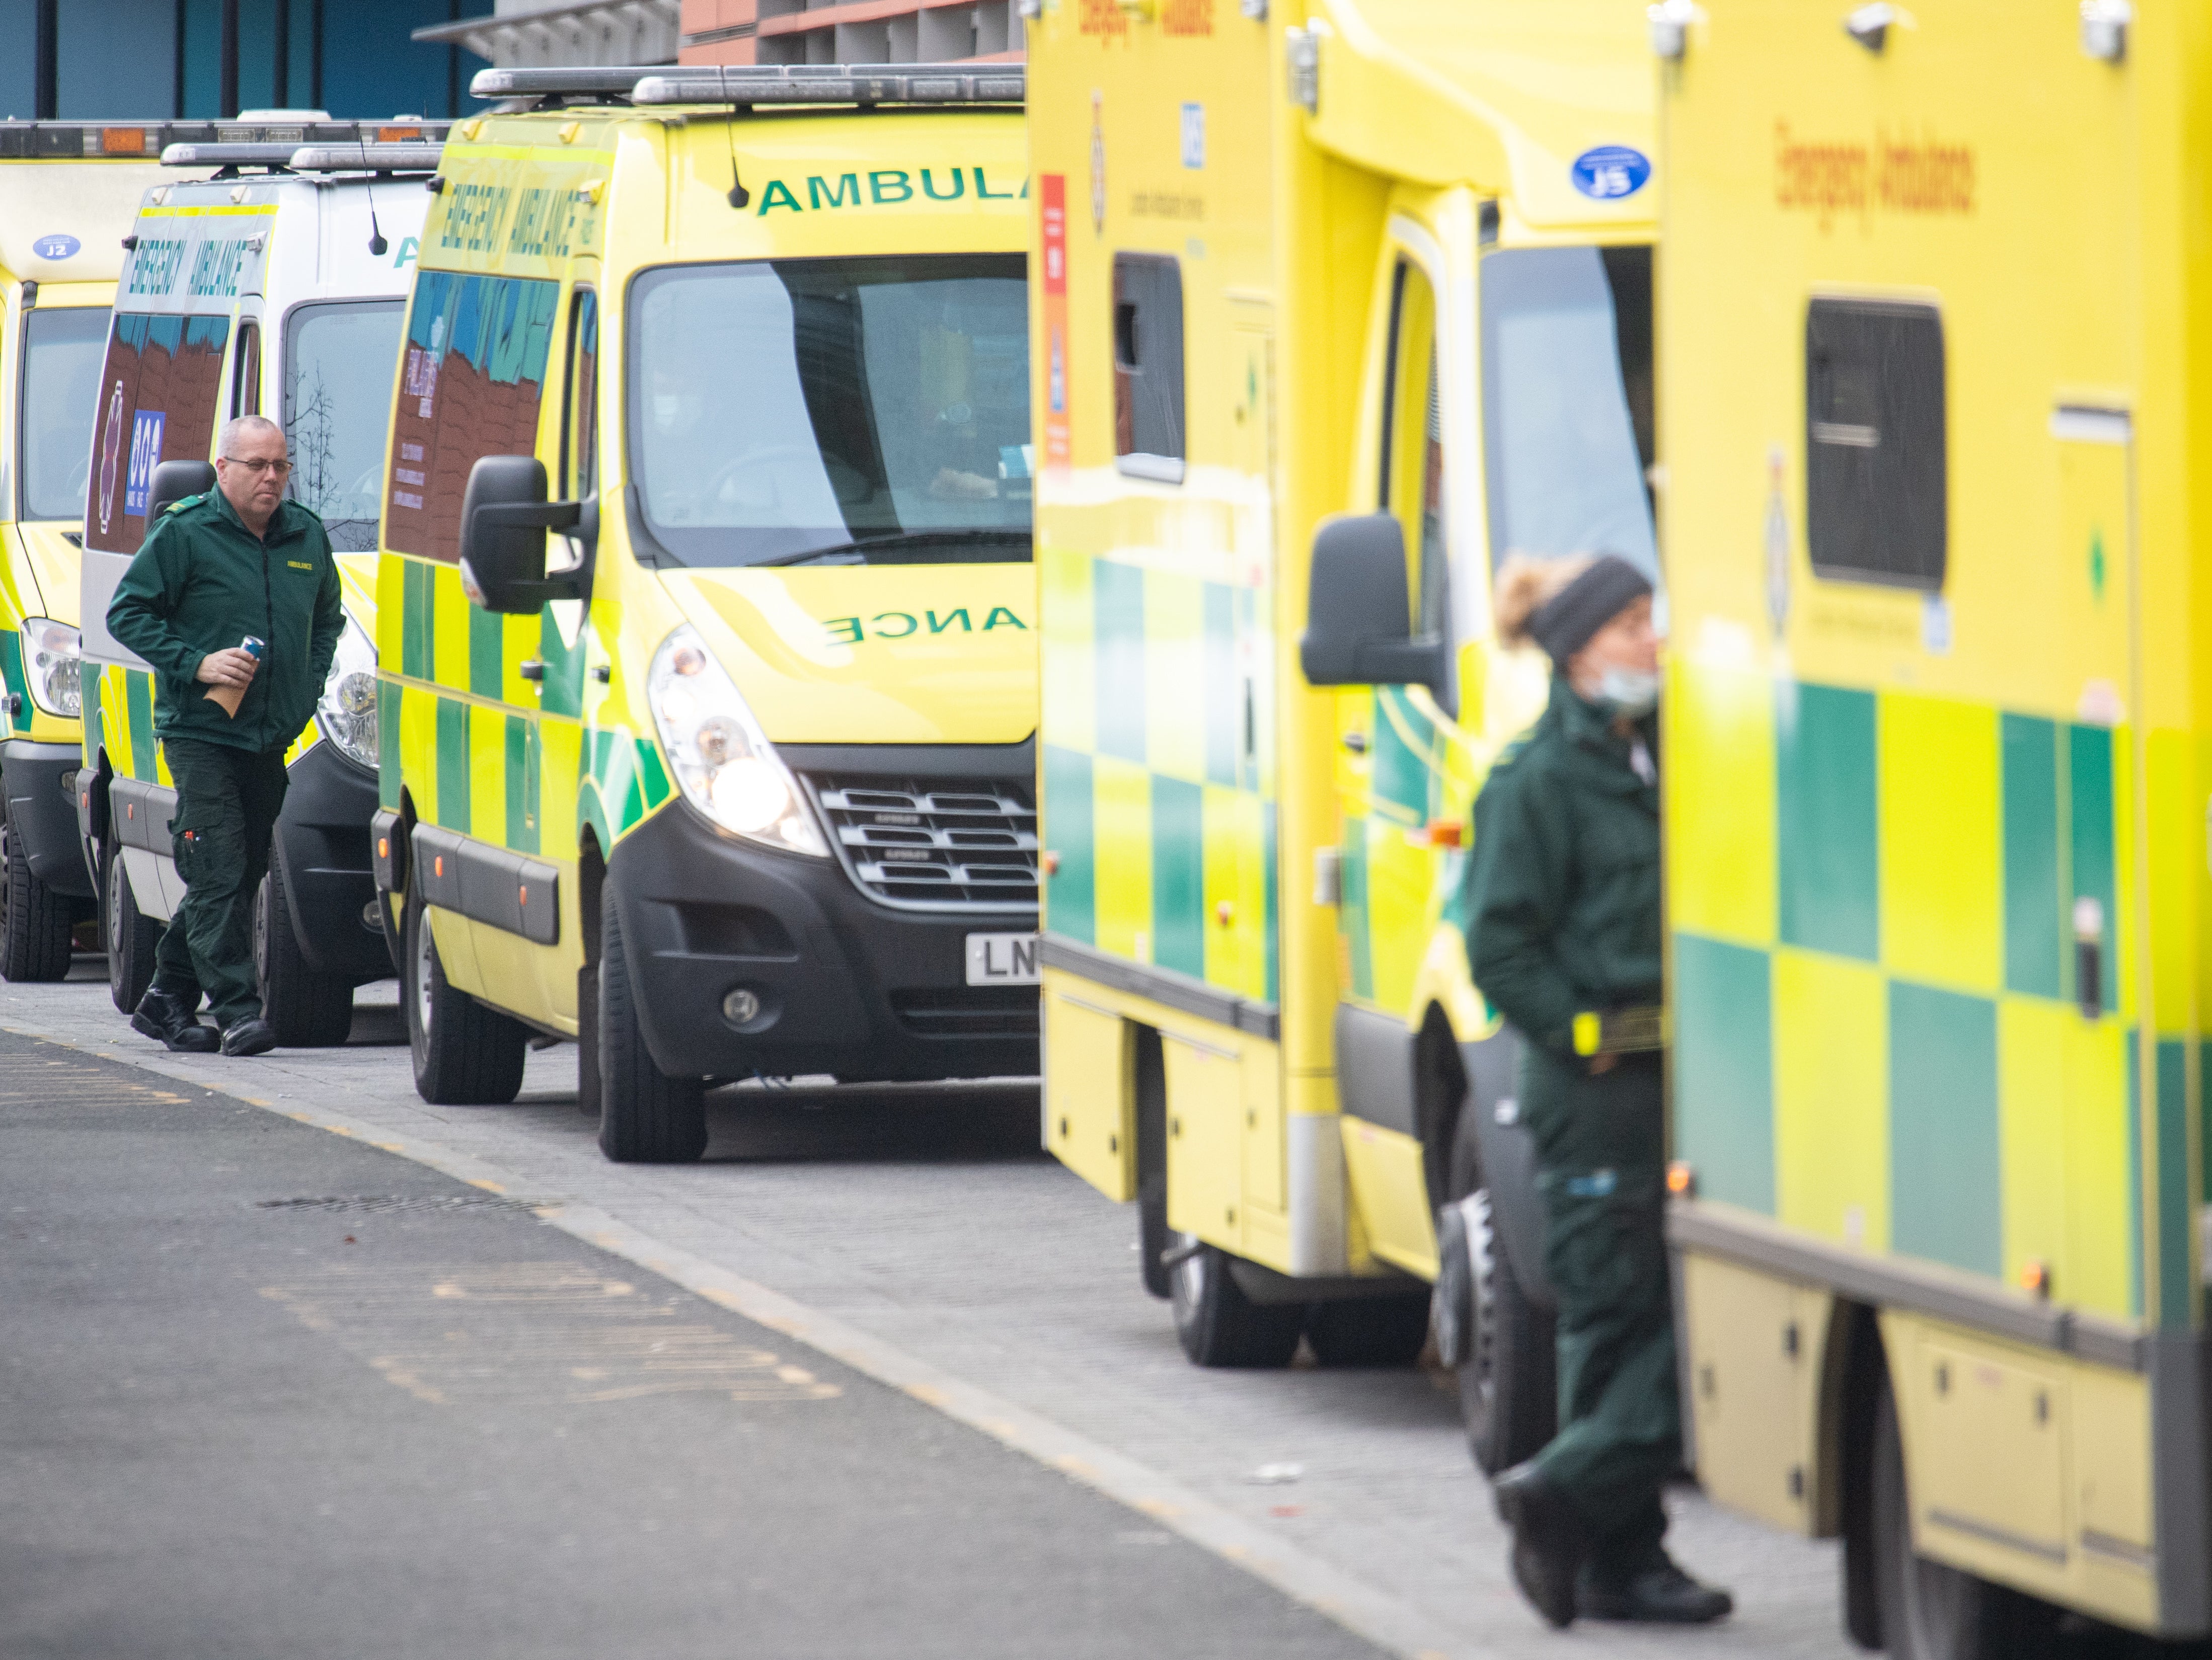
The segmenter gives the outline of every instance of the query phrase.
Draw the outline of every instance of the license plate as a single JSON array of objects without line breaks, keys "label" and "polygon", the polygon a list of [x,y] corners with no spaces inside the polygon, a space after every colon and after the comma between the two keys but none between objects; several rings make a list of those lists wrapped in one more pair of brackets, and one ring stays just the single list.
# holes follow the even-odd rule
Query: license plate
[{"label": "license plate", "polygon": [[966,936],[966,982],[969,986],[1039,984],[1039,936],[1033,933],[994,933]]}]

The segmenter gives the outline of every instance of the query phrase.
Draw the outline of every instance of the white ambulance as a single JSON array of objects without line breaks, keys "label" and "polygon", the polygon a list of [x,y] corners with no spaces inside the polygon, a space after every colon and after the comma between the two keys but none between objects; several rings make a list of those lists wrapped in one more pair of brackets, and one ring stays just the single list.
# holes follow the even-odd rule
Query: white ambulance
[{"label": "white ambulance", "polygon": [[306,120],[221,131],[217,142],[171,144],[161,160],[181,176],[147,191],[129,239],[100,383],[85,507],[82,608],[86,692],[77,815],[89,867],[98,877],[112,996],[119,1009],[132,1009],[149,982],[159,930],[182,898],[168,828],[176,797],[155,735],[155,676],[104,627],[112,591],[166,502],[212,488],[215,439],[228,419],[256,413],[282,422],[295,464],[289,494],[322,517],[338,555],[349,618],[316,717],[288,752],[290,785],[257,909],[256,949],[267,1015],[285,1046],[343,1044],[350,1028],[354,986],[393,972],[372,881],[368,826],[378,803],[374,621],[377,524],[386,427],[408,291],[444,127],[421,123],[356,124]]}]

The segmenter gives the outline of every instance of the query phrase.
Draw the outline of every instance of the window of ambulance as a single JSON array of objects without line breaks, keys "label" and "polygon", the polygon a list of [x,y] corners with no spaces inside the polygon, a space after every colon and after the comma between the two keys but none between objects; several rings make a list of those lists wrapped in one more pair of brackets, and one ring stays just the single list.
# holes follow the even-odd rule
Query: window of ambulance
[{"label": "window of ambulance", "polygon": [[1650,251],[1648,247],[1576,248],[1493,251],[1482,260],[1480,285],[1484,416],[1490,544],[1498,560],[1515,552],[1542,558],[1601,552],[1617,553],[1659,581],[1652,505],[1646,474],[1654,453]]},{"label": "window of ambulance", "polygon": [[228,316],[116,313],[97,390],[96,435],[91,454],[85,514],[87,546],[104,551],[135,554],[143,540],[152,476],[160,462],[178,459],[204,460],[209,455],[222,385],[222,368],[231,327]]},{"label": "window of ambulance", "polygon": [[306,304],[293,309],[285,324],[283,422],[294,468],[289,494],[321,517],[336,551],[368,551],[375,548],[380,481],[385,455],[386,419],[404,306],[398,300]]},{"label": "window of ambulance", "polygon": [[550,280],[486,276],[426,270],[418,273],[408,315],[400,372],[400,391],[392,423],[391,479],[384,498],[386,548],[450,562],[457,559],[460,512],[471,470],[485,455],[532,454],[560,289]]},{"label": "window of ambulance", "polygon": [[1031,472],[1024,260],[1020,255],[959,255],[780,261],[660,268],[641,275],[630,288],[626,425],[631,469],[652,544],[641,555],[684,566],[1026,561],[1030,556]]},{"label": "window of ambulance", "polygon": [[20,447],[16,473],[21,483],[17,517],[24,520],[79,520],[87,498],[92,433],[110,312],[98,306],[32,310],[25,316],[17,427]]}]

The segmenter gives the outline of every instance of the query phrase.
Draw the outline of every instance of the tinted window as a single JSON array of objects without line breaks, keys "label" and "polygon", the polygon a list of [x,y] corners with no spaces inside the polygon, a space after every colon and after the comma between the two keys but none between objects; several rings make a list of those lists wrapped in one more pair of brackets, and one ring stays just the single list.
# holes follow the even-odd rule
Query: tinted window
[{"label": "tinted window", "polygon": [[21,518],[79,520],[86,505],[93,427],[109,314],[105,308],[77,307],[30,310],[24,318],[23,364],[19,409]]},{"label": "tinted window", "polygon": [[1808,541],[1811,565],[1820,576],[1940,591],[1947,563],[1947,475],[1943,339],[1941,316],[1932,306],[1815,298],[1808,308],[1806,333]]},{"label": "tinted window", "polygon": [[1652,510],[1644,470],[1652,458],[1652,390],[1650,253],[1644,247],[1604,251],[1585,247],[1501,251],[1486,257],[1481,266],[1484,407],[1491,548],[1495,559],[1516,552],[1542,558],[1608,550],[1656,576],[1657,567]]},{"label": "tinted window", "polygon": [[1114,267],[1115,450],[1123,472],[1180,482],[1185,455],[1184,360],[1182,292],[1178,264],[1172,257],[1117,253]]},{"label": "tinted window", "polygon": [[229,317],[117,312],[97,393],[97,433],[88,475],[86,530],[88,546],[107,551],[135,553],[143,540],[152,473],[161,460],[209,458],[222,389],[222,370],[230,330]]},{"label": "tinted window", "polygon": [[385,547],[447,561],[458,558],[459,513],[474,462],[489,454],[535,454],[538,420],[560,288],[551,281],[473,276],[425,270],[417,275],[400,365],[401,384],[392,421],[391,483],[386,496]]},{"label": "tinted window", "polygon": [[391,300],[304,306],[291,312],[285,328],[283,423],[294,469],[289,494],[323,518],[335,549],[363,552],[375,548],[380,488],[403,306]]},{"label": "tinted window", "polygon": [[631,287],[627,423],[631,465],[652,536],[666,556],[687,565],[738,565],[810,558],[903,561],[1027,559],[1031,511],[1025,283],[1020,256],[945,256],[673,267],[643,274]]}]

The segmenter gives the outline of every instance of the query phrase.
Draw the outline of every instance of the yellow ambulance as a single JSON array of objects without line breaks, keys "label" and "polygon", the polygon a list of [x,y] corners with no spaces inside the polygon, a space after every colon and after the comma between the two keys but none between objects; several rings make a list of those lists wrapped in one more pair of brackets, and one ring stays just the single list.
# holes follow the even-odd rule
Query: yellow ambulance
[{"label": "yellow ambulance", "polygon": [[868,1081],[1035,1073],[1035,634],[1020,66],[483,71],[475,88],[506,107],[456,129],[434,186],[391,427],[378,588],[383,800],[374,839],[420,1093],[432,1101],[512,1100],[529,1041],[578,1040],[580,1097],[611,1159],[684,1160],[702,1154],[708,1083],[807,1073]]},{"label": "yellow ambulance", "polygon": [[1551,1336],[1529,1146],[1513,1111],[1514,1045],[1470,983],[1459,910],[1471,799],[1492,755],[1541,710],[1545,670],[1492,645],[1493,560],[1610,548],[1656,572],[1650,505],[1654,70],[1641,3],[1318,0],[1310,8],[1048,0],[1030,33],[1039,489],[1046,1144],[1110,1198],[1139,1198],[1143,1274],[1200,1365],[1284,1365],[1304,1337],[1322,1363],[1408,1363],[1423,1347],[1438,1276],[1439,1342],[1461,1371],[1477,1456],[1492,1466],[1534,1449],[1551,1427]]},{"label": "yellow ambulance", "polygon": [[1915,0],[1909,9],[1706,0],[1662,14],[1663,518],[1674,603],[1665,808],[1685,1407],[1699,1479],[1714,1496],[1796,1532],[1843,1536],[1850,1634],[1914,1659],[2042,1653],[2062,1610],[2172,1637],[2212,1630],[2212,1481],[2203,1271],[2209,682],[2201,658],[2212,356],[2194,331],[2212,269],[2201,230],[2212,174],[2202,123],[2212,41],[2203,8],[2166,0],[2025,7],[2002,0]]},{"label": "yellow ambulance", "polygon": [[75,927],[93,914],[95,890],[79,846],[72,793],[80,762],[81,646],[77,621],[79,539],[100,360],[126,233],[161,148],[179,130],[161,124],[0,122],[0,979],[58,980],[69,971]]}]

